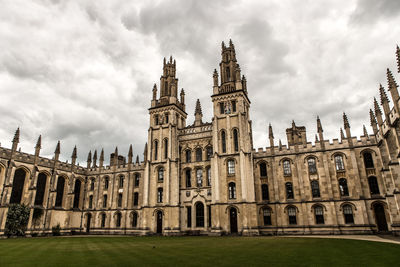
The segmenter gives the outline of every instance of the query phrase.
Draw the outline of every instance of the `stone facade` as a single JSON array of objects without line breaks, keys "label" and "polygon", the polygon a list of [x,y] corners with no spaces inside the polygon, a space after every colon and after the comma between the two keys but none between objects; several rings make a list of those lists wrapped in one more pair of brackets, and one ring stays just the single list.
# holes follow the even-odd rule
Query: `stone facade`
[{"label": "stone facade", "polygon": [[[397,235],[400,231],[400,171],[399,167],[400,127],[399,95],[393,74],[387,69],[388,85],[394,104],[391,109],[384,87],[380,86],[382,112],[376,100],[370,114],[374,135],[368,135],[367,131],[359,138],[352,136],[347,116],[343,113],[344,127],[340,139],[324,140],[322,122],[317,118],[317,135],[314,143],[308,142],[305,128],[293,125],[286,130],[288,146],[277,145],[269,125],[269,148],[253,149],[252,122],[249,117],[250,101],[248,97],[246,81],[237,62],[234,45],[231,41],[227,47],[223,42],[219,74],[215,69],[213,76],[213,117],[211,122],[203,122],[200,101],[196,103],[195,120],[192,125],[186,126],[185,91],[181,90],[179,96],[175,59],[164,60],[163,73],[160,80],[160,94],[155,83],[149,113],[148,139],[144,151],[144,161],[134,160],[131,146],[127,158],[118,154],[118,148],[110,157],[110,165],[105,167],[103,150],[99,155],[89,153],[86,168],[76,164],[76,147],[73,152],[71,163],[59,161],[60,143],[56,147],[54,159],[40,157],[41,140],[39,136],[34,155],[18,151],[19,128],[14,137],[11,150],[0,146],[0,236],[4,231],[9,203],[23,203],[32,208],[27,234],[49,234],[53,226],[60,225],[63,233],[121,234],[144,235],[159,233],[166,235],[198,234],[219,235],[236,233],[245,235],[308,234],[329,234],[391,232]],[[397,59],[399,64],[400,53],[397,47]]]}]

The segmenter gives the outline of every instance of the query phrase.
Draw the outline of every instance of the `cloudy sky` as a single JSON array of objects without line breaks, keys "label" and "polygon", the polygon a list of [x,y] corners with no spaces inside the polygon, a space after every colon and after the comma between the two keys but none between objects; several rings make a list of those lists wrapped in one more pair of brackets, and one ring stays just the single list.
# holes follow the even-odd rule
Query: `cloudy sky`
[{"label": "cloudy sky", "polygon": [[52,157],[57,141],[61,140],[61,160],[69,159],[74,145],[78,147],[79,162],[85,162],[88,151],[104,147],[107,162],[116,145],[121,153],[126,154],[130,143],[134,148],[134,153],[142,157],[149,121],[148,112],[154,83],[159,81],[162,69],[162,58],[172,55],[176,58],[179,88],[185,88],[189,125],[193,121],[194,105],[197,98],[201,100],[205,121],[211,121],[212,71],[219,65],[221,41],[233,40],[242,72],[247,77],[255,147],[267,147],[267,124],[272,123],[275,137],[286,143],[285,130],[294,118],[296,124],[306,126],[308,139],[314,142],[317,114],[321,118],[326,138],[339,138],[343,110],[348,114],[353,135],[361,136],[363,123],[367,125],[370,133],[368,111],[381,83],[386,87],[386,67],[391,68],[399,82],[400,76],[396,71],[395,48],[400,41],[400,0],[361,0],[291,1],[285,0],[261,1],[211,0],[130,1],[122,0],[64,1],[60,0],[46,1],[0,0],[0,112],[1,116],[0,139],[2,147],[9,147],[16,128],[21,127],[21,149],[32,154],[38,135],[42,134],[42,156]]}]

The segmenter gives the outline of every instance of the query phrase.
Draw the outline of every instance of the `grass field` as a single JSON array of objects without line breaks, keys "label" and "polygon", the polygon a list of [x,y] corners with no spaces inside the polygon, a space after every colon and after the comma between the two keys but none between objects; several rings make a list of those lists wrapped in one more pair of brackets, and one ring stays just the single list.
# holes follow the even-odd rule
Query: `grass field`
[{"label": "grass field", "polygon": [[330,239],[308,238],[246,237],[62,237],[56,238],[36,238],[6,239],[0,240],[0,266],[121,266],[245,266],[384,266],[399,266],[400,258],[400,245],[365,241]]}]

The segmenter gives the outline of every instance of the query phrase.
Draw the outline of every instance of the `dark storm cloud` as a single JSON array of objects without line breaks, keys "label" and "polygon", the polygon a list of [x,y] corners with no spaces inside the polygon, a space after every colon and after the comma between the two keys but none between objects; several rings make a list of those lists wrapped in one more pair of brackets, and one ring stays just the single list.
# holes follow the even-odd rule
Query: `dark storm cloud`
[{"label": "dark storm cloud", "polygon": [[394,68],[394,48],[400,34],[399,1],[348,1],[326,0],[323,4],[316,1],[306,1],[301,5],[293,1],[197,1],[193,0],[145,1],[28,1],[17,0],[3,2],[0,11],[0,105],[3,126],[0,130],[1,145],[9,147],[15,128],[21,126],[21,149],[32,153],[38,135],[43,134],[42,155],[52,157],[57,141],[61,140],[62,160],[69,160],[73,147],[77,144],[79,161],[84,162],[89,151],[105,149],[106,160],[118,145],[119,152],[126,155],[129,145],[133,143],[134,153],[142,156],[144,144],[147,140],[148,112],[153,84],[158,83],[162,70],[162,57],[172,55],[176,58],[179,87],[185,88],[188,119],[186,124],[192,124],[195,101],[200,98],[204,115],[203,121],[211,121],[212,71],[219,66],[221,41],[233,40],[242,72],[247,78],[249,95],[252,102],[251,114],[255,147],[267,146],[267,123],[273,123],[275,137],[286,143],[285,130],[294,118],[296,123],[307,127],[309,140],[314,140],[317,114],[321,117],[326,138],[337,138],[342,124],[342,112],[347,111],[354,135],[362,135],[362,124],[368,124],[368,110],[372,103],[373,96],[378,96],[378,82],[386,83],[385,73],[386,67]]}]

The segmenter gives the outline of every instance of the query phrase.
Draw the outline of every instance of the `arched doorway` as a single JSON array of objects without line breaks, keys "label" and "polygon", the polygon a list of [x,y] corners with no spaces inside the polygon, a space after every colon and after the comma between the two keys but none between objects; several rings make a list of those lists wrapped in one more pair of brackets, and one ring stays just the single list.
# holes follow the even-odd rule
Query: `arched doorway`
[{"label": "arched doorway", "polygon": [[156,232],[159,234],[163,233],[162,232],[162,227],[163,221],[162,223],[163,217],[162,211],[157,211],[156,218],[157,216],[156,220],[157,226]]},{"label": "arched doorway", "polygon": [[88,233],[90,232],[91,218],[92,216],[89,212],[87,215],[86,230],[86,232]]},{"label": "arched doorway", "polygon": [[25,170],[21,169],[17,169],[15,172],[13,181],[12,190],[10,201],[10,204],[14,204],[15,203],[20,204],[22,197],[25,180],[26,174]]},{"label": "arched doorway", "polygon": [[230,232],[232,233],[236,233],[238,232],[237,221],[237,212],[236,208],[232,207],[229,212],[230,216]]},{"label": "arched doorway", "polygon": [[374,213],[378,231],[383,232],[388,231],[388,228],[385,213],[384,207],[381,203],[377,203],[373,206],[374,210]]}]

